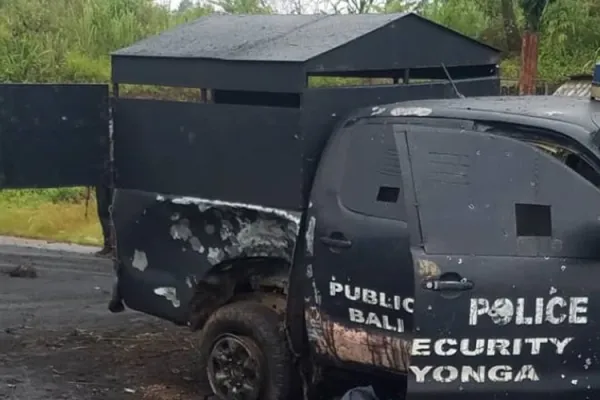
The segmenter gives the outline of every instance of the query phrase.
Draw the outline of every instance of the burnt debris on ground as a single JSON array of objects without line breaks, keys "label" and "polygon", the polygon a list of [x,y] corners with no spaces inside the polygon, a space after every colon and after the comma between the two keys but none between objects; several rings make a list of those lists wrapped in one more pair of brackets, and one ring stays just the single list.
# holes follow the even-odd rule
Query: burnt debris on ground
[{"label": "burnt debris on ground", "polygon": [[37,277],[37,270],[31,265],[18,265],[18,266],[5,269],[1,269],[0,272],[9,276],[9,277],[28,278],[32,279]]}]

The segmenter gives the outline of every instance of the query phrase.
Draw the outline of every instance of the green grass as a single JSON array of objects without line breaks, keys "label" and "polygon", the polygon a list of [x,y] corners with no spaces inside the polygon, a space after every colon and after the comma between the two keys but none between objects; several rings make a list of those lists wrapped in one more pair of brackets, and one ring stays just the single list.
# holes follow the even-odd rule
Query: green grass
[{"label": "green grass", "polygon": [[89,196],[86,188],[61,188],[59,189],[44,189],[4,190],[0,191],[0,235],[4,235],[90,245],[101,245],[102,241],[101,229],[97,216],[96,202],[92,190]]}]

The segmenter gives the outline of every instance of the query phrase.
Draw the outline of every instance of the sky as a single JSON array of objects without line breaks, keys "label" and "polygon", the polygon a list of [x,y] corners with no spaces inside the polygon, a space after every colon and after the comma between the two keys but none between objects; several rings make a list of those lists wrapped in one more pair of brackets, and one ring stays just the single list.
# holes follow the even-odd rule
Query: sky
[{"label": "sky", "polygon": [[166,4],[170,5],[171,9],[175,9],[178,7],[181,0],[155,0],[156,3],[162,4]]},{"label": "sky", "polygon": [[[269,4],[274,5],[278,12],[282,13],[286,12],[286,8],[289,9],[290,3],[302,4],[303,12],[308,13],[314,13],[324,9],[326,11],[332,11],[331,2],[336,0],[267,0]],[[182,0],[153,0],[156,2],[162,4],[169,5],[171,9],[177,9],[181,1]],[[423,0],[403,0],[404,3],[409,6],[409,7],[421,2]],[[288,7],[285,6],[287,3]]]},{"label": "sky", "polygon": [[[285,3],[288,1],[288,5],[293,1],[300,1],[303,6],[302,6],[305,13],[317,13],[329,0],[267,0],[268,3],[275,7],[276,10],[280,13],[285,13],[286,11]],[[154,0],[155,2],[160,4],[167,5],[173,10],[177,9],[181,1],[182,0]],[[198,0],[199,3],[203,0]]]},{"label": "sky", "polygon": [[[332,12],[333,10],[332,4],[339,1],[337,0],[266,0],[278,13],[284,13],[289,12],[293,4],[302,4],[302,12],[307,14],[312,13],[318,13],[319,11]],[[153,0],[157,3],[170,6],[169,7],[173,10],[177,9],[181,0]],[[402,0],[403,3],[410,9],[418,4],[423,2],[423,0]],[[383,3],[383,0],[376,0],[375,3]],[[198,2],[202,2],[204,0],[197,0]],[[341,0],[343,5],[344,0]]]}]

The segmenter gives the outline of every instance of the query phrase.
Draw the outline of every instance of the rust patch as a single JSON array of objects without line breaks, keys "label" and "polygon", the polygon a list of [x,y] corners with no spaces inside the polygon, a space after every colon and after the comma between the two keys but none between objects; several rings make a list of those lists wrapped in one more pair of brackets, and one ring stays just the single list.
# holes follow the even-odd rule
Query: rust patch
[{"label": "rust patch", "polygon": [[407,372],[410,364],[411,344],[411,339],[386,332],[368,331],[361,329],[348,328],[339,323],[331,321],[321,314],[316,307],[310,307],[305,314],[309,339],[314,346],[317,353],[329,355],[343,362],[352,362],[386,368],[399,372]]}]

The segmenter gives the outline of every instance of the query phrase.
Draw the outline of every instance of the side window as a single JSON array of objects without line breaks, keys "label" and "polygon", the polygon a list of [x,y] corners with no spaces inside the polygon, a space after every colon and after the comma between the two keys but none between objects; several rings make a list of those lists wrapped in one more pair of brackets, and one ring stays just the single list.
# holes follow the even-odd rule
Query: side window
[{"label": "side window", "polygon": [[596,187],[600,187],[600,174],[594,167],[575,151],[555,143],[550,143],[546,142],[542,143],[533,141],[532,144],[549,154],[574,171]]},{"label": "side window", "polygon": [[499,133],[446,130],[431,128],[411,127],[408,136],[412,169],[420,219],[426,250],[433,253],[509,256],[542,256],[595,258],[600,257],[598,246],[600,242],[600,191],[598,187],[600,176],[595,168],[574,150],[555,142],[538,142],[532,134],[512,137]]},{"label": "side window", "polygon": [[367,125],[362,129],[358,129],[353,132],[347,152],[340,196],[343,205],[354,212],[370,216],[397,220],[406,221],[406,212],[399,156],[392,127],[383,125]]}]

